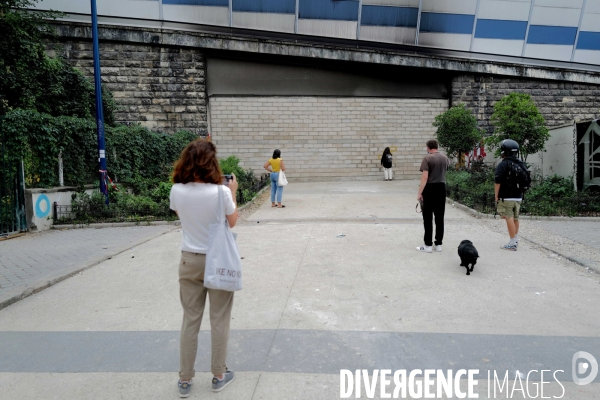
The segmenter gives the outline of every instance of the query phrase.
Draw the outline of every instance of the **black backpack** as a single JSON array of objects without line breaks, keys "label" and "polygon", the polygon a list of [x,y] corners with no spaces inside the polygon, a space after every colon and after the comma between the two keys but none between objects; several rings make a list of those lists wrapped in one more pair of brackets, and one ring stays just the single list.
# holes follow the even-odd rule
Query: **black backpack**
[{"label": "black backpack", "polygon": [[531,180],[530,173],[527,169],[524,163],[519,161],[507,160],[509,162],[508,171],[507,175],[505,180],[507,185],[512,188],[523,192],[529,190],[531,186]]}]

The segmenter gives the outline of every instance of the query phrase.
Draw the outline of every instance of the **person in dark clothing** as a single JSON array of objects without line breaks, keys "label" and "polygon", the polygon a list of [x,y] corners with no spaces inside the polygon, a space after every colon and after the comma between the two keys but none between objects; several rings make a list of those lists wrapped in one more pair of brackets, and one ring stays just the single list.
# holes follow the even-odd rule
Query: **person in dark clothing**
[{"label": "person in dark clothing", "polygon": [[422,201],[422,212],[425,232],[424,237],[424,245],[416,248],[418,251],[432,253],[433,220],[435,215],[436,234],[435,235],[435,247],[436,251],[441,252],[444,232],[444,220],[446,197],[445,177],[450,163],[449,159],[443,154],[438,151],[438,142],[435,140],[430,140],[426,143],[428,155],[424,157],[420,167],[422,175],[418,193],[418,201]]},{"label": "person in dark clothing", "polygon": [[381,166],[383,167],[384,171],[384,181],[391,181],[393,177],[392,176],[392,154],[389,147],[386,147],[382,155],[381,160]]},{"label": "person in dark clothing", "polygon": [[513,251],[517,250],[519,239],[518,235],[519,227],[519,217],[520,205],[523,198],[523,189],[510,182],[510,171],[513,163],[517,164],[526,171],[527,167],[522,161],[518,159],[519,145],[514,140],[506,139],[501,144],[501,154],[502,160],[495,169],[495,199],[497,206],[497,212],[506,222],[510,240],[508,244],[502,246],[503,249]]}]

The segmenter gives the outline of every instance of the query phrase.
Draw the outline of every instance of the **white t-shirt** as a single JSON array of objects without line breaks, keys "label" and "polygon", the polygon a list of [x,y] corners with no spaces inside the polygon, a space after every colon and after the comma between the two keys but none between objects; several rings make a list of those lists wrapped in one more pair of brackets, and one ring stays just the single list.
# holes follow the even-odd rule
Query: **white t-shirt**
[{"label": "white t-shirt", "polygon": [[[182,225],[183,237],[181,249],[183,251],[206,254],[208,248],[209,228],[212,223],[218,222],[219,218],[217,211],[218,209],[218,185],[214,184],[200,183],[191,182],[186,184],[173,184],[170,194],[170,208],[177,212]],[[226,215],[230,215],[234,213],[237,205],[233,202],[231,190],[222,184],[224,201],[223,208]]]}]

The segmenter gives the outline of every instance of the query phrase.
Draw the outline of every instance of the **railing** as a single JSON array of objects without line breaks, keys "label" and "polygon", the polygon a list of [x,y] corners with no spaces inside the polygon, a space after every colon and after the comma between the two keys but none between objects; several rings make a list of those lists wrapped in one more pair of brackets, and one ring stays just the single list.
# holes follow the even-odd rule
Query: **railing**
[{"label": "railing", "polygon": [[[520,213],[524,215],[539,216],[566,216],[570,217],[581,216],[589,217],[600,216],[600,196],[592,194],[582,193],[576,193],[572,196],[547,198],[537,198],[529,196],[526,193],[521,204]],[[483,213],[492,214],[496,214],[496,206],[493,193],[489,192],[476,193],[459,188],[458,185],[453,186],[447,185],[446,189],[447,197],[464,205]]]},{"label": "railing", "polygon": [[173,220],[177,219],[177,215],[167,207],[124,208],[120,208],[109,206],[84,204],[86,205],[57,205],[55,202],[53,209],[54,224],[78,224],[101,223],[130,222],[145,222],[169,220]]}]

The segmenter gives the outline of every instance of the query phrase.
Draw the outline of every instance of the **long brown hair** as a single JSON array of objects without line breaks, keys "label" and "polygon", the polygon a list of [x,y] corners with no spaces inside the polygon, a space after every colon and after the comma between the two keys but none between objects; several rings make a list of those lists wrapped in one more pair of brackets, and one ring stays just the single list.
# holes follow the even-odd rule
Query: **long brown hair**
[{"label": "long brown hair", "polygon": [[222,184],[222,176],[219,164],[216,155],[217,151],[214,144],[204,139],[197,139],[187,145],[181,154],[180,158],[176,161],[172,177],[174,183],[185,183],[199,181],[207,183]]}]

